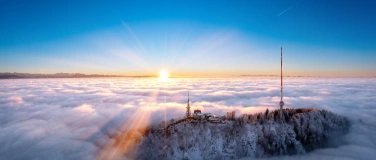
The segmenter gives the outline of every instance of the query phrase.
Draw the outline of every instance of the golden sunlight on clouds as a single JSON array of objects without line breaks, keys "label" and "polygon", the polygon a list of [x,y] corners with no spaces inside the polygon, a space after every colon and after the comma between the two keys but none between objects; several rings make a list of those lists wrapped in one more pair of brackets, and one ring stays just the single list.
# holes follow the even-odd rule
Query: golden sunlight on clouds
[{"label": "golden sunlight on clouds", "polygon": [[10,103],[11,104],[18,105],[24,103],[23,99],[21,98],[23,97],[17,96],[12,96],[8,98],[8,100]]},{"label": "golden sunlight on clouds", "polygon": [[74,110],[78,111],[82,113],[91,113],[95,111],[95,109],[93,109],[91,105],[87,104],[84,104],[80,106],[75,108]]}]

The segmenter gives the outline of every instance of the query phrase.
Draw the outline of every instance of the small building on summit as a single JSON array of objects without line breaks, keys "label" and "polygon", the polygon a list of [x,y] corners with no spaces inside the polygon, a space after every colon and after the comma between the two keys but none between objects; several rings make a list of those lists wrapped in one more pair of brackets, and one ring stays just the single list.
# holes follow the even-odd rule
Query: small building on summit
[{"label": "small building on summit", "polygon": [[194,114],[201,114],[201,110],[197,110],[199,109],[195,110],[194,109]]},{"label": "small building on summit", "polygon": [[214,115],[208,118],[208,121],[215,123],[217,123],[221,122],[221,119],[214,114]]},{"label": "small building on summit", "polygon": [[204,119],[205,117],[205,115],[201,113],[201,110],[197,110],[199,109],[195,110],[194,111],[193,118],[196,119]]},{"label": "small building on summit", "polygon": [[189,90],[188,92],[188,97],[186,114],[187,118],[192,118],[198,120],[206,120],[210,122],[217,123],[218,123],[222,120],[220,118],[215,115],[217,114],[206,113],[202,113],[201,110],[197,109],[194,110],[193,114],[191,114],[190,107],[191,109],[190,105],[189,94]]}]

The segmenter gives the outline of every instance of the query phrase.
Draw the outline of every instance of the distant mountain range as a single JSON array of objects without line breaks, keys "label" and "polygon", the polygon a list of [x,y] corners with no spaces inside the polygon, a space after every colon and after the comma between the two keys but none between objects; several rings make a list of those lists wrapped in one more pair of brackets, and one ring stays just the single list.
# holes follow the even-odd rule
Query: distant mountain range
[{"label": "distant mountain range", "polygon": [[4,73],[0,73],[0,79],[14,79],[33,78],[85,78],[104,77],[152,77],[150,76],[130,76],[114,75],[110,75],[92,74],[72,73],[64,73],[46,74],[36,74],[26,73],[22,73],[12,72],[14,73],[8,72],[2,72]]}]

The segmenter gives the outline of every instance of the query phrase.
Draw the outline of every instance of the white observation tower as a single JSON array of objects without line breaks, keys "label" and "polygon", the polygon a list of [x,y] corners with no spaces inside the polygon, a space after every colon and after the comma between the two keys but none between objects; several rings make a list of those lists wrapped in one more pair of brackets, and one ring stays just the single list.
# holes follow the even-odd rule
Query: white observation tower
[{"label": "white observation tower", "polygon": [[281,48],[281,71],[280,84],[281,88],[280,91],[281,99],[279,103],[280,109],[280,120],[282,120],[283,114],[283,104],[284,106],[283,97],[283,89],[282,85],[283,87],[283,83],[282,68],[282,46]]}]

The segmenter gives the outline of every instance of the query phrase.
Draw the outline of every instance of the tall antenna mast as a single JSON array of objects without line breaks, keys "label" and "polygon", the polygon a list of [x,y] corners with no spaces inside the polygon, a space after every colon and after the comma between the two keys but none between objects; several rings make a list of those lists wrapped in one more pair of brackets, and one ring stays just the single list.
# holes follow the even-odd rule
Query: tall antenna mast
[{"label": "tall antenna mast", "polygon": [[281,99],[279,103],[280,107],[280,120],[282,120],[282,119],[283,113],[282,115],[283,109],[283,104],[284,106],[283,97],[283,81],[282,66],[282,46],[281,48],[281,72],[280,83],[281,89],[280,91]]},{"label": "tall antenna mast", "polygon": [[189,94],[189,89],[188,92],[188,98],[187,105],[186,110],[187,108],[186,112],[186,116],[188,119],[191,115],[190,111],[190,107]]}]

